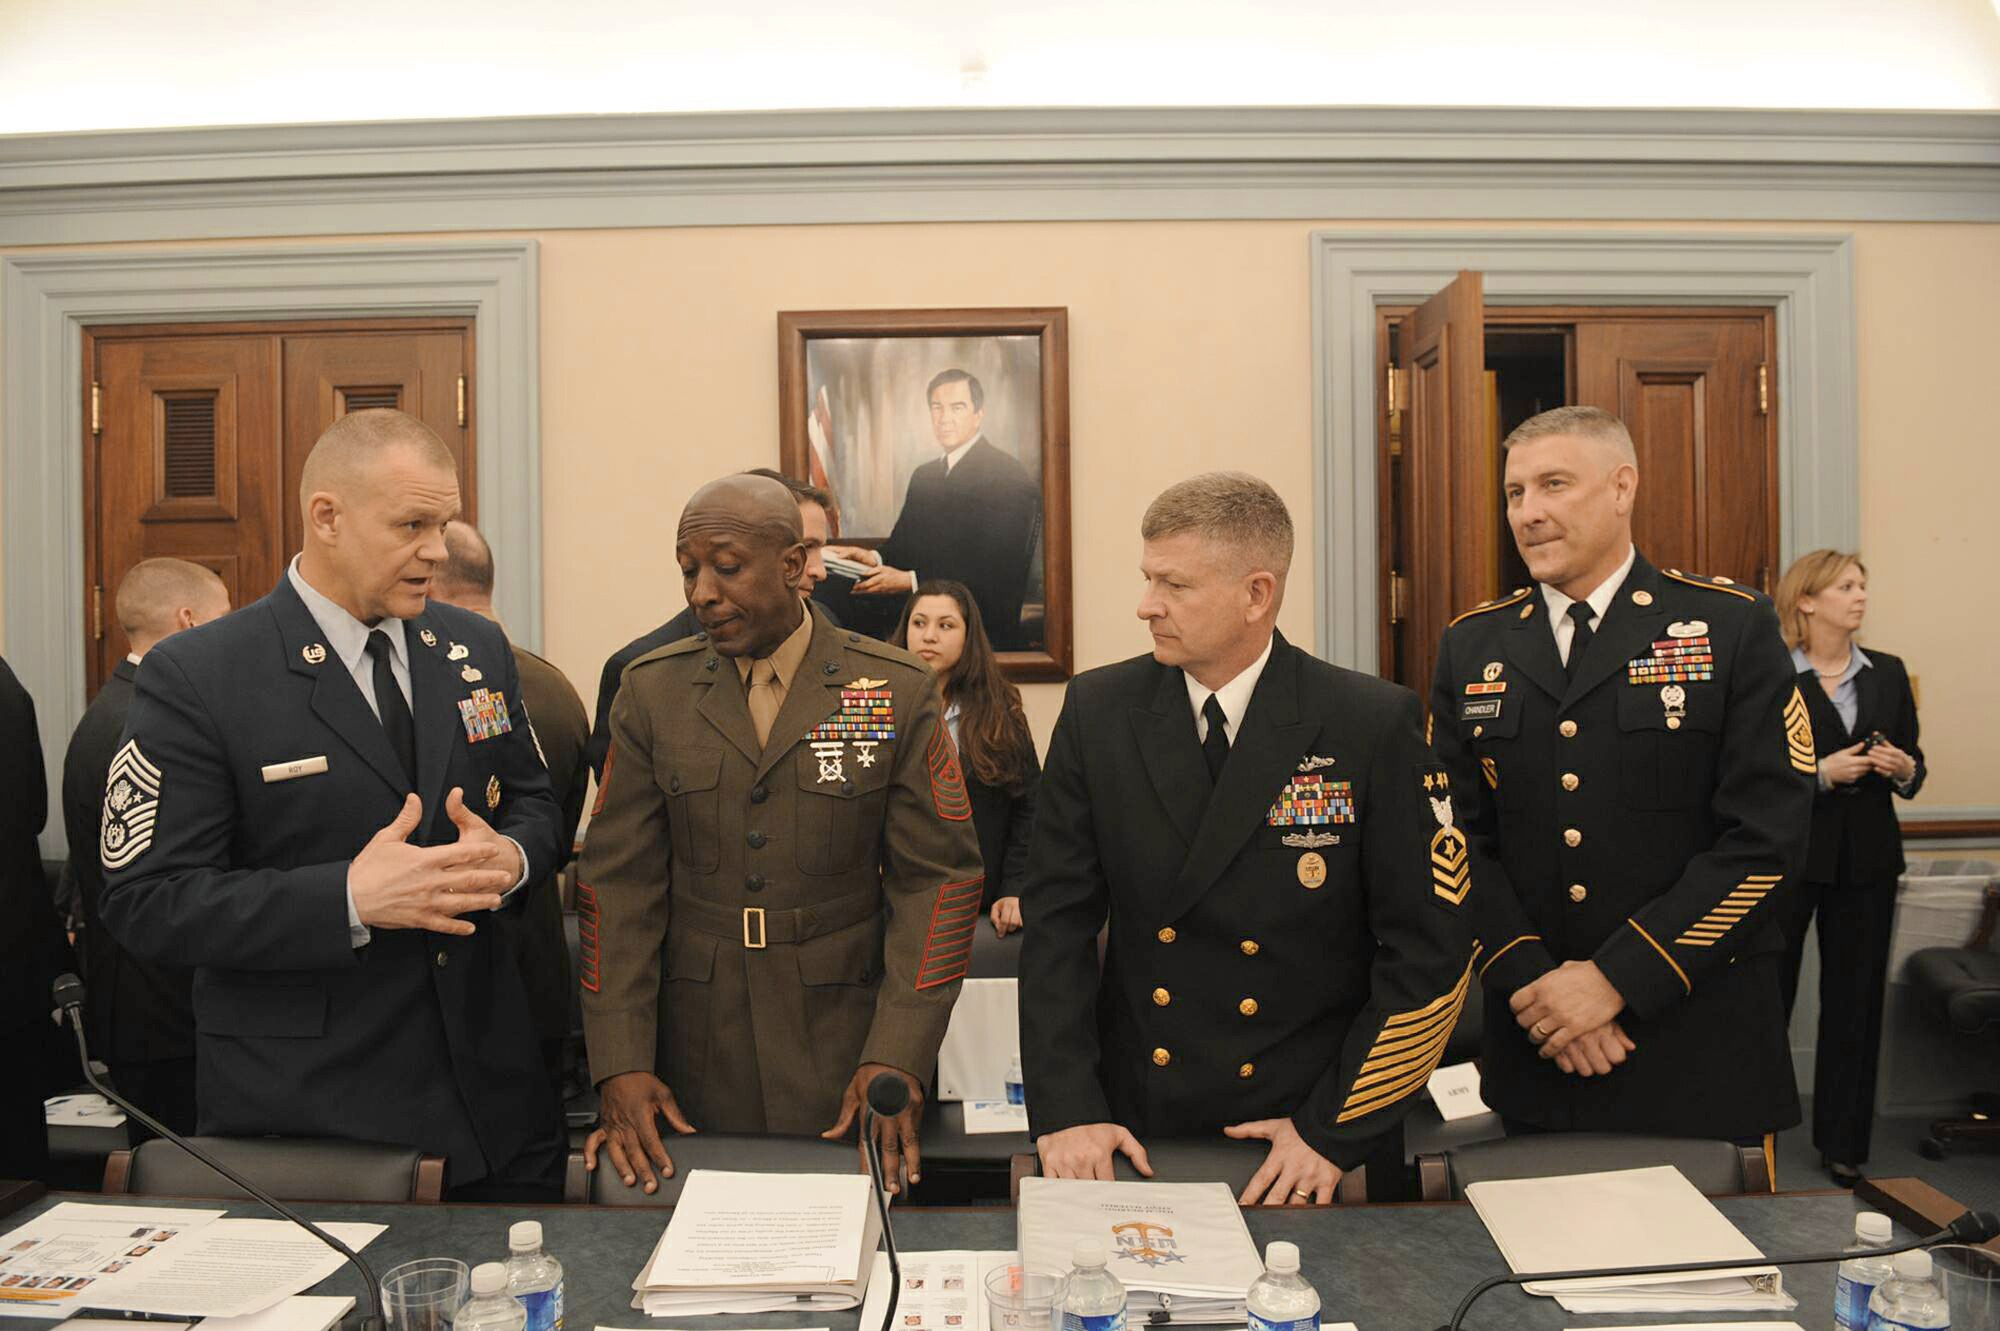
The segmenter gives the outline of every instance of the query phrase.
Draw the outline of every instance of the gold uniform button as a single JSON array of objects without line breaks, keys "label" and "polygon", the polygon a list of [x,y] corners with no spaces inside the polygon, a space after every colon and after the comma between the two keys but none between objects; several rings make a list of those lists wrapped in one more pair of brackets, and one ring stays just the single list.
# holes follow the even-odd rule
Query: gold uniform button
[{"label": "gold uniform button", "polygon": [[1171,1001],[1171,996],[1168,990],[1163,987],[1155,989],[1152,993],[1152,1000],[1156,1006],[1166,1007]]},{"label": "gold uniform button", "polygon": [[1571,828],[1564,831],[1563,836],[1566,845],[1573,848],[1579,846],[1582,840],[1582,833],[1577,829]]},{"label": "gold uniform button", "polygon": [[1578,732],[1578,724],[1573,720],[1564,720],[1559,726],[1559,732],[1563,738],[1574,738]]},{"label": "gold uniform button", "polygon": [[1574,903],[1582,903],[1588,896],[1587,888],[1581,884],[1572,884],[1569,889],[1570,900]]},{"label": "gold uniform button", "polygon": [[1677,716],[1670,716],[1666,718],[1666,725],[1669,730],[1677,730],[1681,727],[1682,719]]},{"label": "gold uniform button", "polygon": [[1254,1075],[1255,1067],[1254,1063],[1246,1062],[1241,1064],[1238,1070],[1238,1077],[1244,1079],[1248,1079]]},{"label": "gold uniform button", "polygon": [[1254,998],[1244,998],[1238,1005],[1239,1011],[1242,1015],[1247,1017],[1256,1015],[1259,1010],[1259,1003]]},{"label": "gold uniform button", "polygon": [[1574,773],[1564,773],[1561,778],[1561,786],[1565,791],[1572,792],[1576,791],[1580,785],[1580,778]]},{"label": "gold uniform button", "polygon": [[1177,932],[1173,927],[1164,927],[1158,931],[1157,936],[1158,941],[1163,944],[1171,944],[1176,940]]},{"label": "gold uniform button", "polygon": [[1484,732],[1483,724],[1475,725],[1473,733],[1475,737],[1482,737]]},{"label": "gold uniform button", "polygon": [[1168,1065],[1171,1060],[1171,1053],[1163,1047],[1154,1049],[1152,1056],[1152,1061],[1157,1066],[1164,1067]]},{"label": "gold uniform button", "polygon": [[1256,956],[1260,950],[1260,946],[1255,939],[1243,939],[1239,945],[1241,952],[1247,956]]}]

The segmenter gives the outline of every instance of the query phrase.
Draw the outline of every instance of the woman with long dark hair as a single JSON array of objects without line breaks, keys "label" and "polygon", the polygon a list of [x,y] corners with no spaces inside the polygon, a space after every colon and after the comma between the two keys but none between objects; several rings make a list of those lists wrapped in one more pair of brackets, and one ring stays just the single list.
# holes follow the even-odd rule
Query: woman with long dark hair
[{"label": "woman with long dark hair", "polygon": [[1040,766],[1017,688],[1005,678],[969,588],[957,581],[927,580],[917,587],[906,606],[892,642],[924,659],[940,679],[948,728],[955,743],[967,786],[986,875],[985,904],[998,935],[1021,928],[1020,893],[1024,881]]}]

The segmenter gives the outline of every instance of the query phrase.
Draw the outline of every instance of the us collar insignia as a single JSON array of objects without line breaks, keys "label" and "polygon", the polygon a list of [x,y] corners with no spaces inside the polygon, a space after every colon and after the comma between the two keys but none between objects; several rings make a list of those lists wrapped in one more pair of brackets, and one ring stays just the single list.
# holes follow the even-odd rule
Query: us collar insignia
[{"label": "us collar insignia", "polygon": [[419,631],[419,636],[422,642],[428,647],[434,647],[438,644],[438,639],[436,635],[431,629],[426,628]]}]

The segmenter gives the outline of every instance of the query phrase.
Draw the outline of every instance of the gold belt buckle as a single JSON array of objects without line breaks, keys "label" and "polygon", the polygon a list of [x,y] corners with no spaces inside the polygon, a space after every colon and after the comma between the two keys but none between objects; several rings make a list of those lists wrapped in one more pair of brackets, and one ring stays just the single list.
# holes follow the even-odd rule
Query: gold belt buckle
[{"label": "gold belt buckle", "polygon": [[764,950],[767,946],[764,908],[750,907],[743,909],[742,924],[742,938],[744,948],[752,950]]}]

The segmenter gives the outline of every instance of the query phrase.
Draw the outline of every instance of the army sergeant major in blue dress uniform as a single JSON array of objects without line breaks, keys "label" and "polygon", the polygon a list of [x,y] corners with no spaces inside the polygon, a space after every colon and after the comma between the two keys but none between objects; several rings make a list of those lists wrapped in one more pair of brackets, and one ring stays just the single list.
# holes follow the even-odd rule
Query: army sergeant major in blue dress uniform
[{"label": "army sergeant major in blue dress uniform", "polygon": [[1637,470],[1631,438],[1617,418],[1592,407],[1563,407],[1527,421],[1505,443],[1508,522],[1537,585],[1464,614],[1444,631],[1432,696],[1433,734],[1469,837],[1487,1005],[1483,1067],[1485,1099],[1516,1129],[1605,1130],[1749,1141],[1799,1121],[1778,978],[1784,948],[1777,898],[1804,858],[1814,772],[1812,735],[1770,601],[1727,580],[1654,569],[1631,543]]},{"label": "army sergeant major in blue dress uniform", "polygon": [[301,478],[306,548],[271,595],[231,616],[166,640],[146,656],[107,790],[100,848],[107,875],[100,913],[124,946],[148,960],[195,965],[199,1119],[203,1134],[319,1136],[408,1144],[448,1158],[449,1182],[462,1195],[532,1195],[560,1181],[561,1145],[554,1092],[539,1058],[515,952],[484,912],[521,907],[519,886],[546,880],[557,855],[558,815],[520,696],[513,658],[501,630],[467,611],[426,603],[430,576],[444,557],[443,528],[460,507],[454,461],[434,432],[399,411],[366,411],[343,416],[317,442]]},{"label": "army sergeant major in blue dress uniform", "polygon": [[[1245,1204],[1330,1203],[1340,1177],[1388,1142],[1441,1057],[1472,979],[1467,862],[1443,775],[1423,743],[1419,699],[1396,684],[1327,665],[1290,645],[1273,629],[1294,539],[1282,499],[1260,479],[1219,472],[1170,487],[1146,513],[1141,614],[1155,639],[1153,654],[1084,673],[1072,682],[1049,749],[1022,903],[1021,1029],[1027,1105],[1047,1175],[1109,1179],[1116,1149],[1147,1171],[1143,1136],[1215,1134],[1270,1143],[1241,1199]],[[1097,937],[1108,916],[1109,939],[1100,981]]]}]

